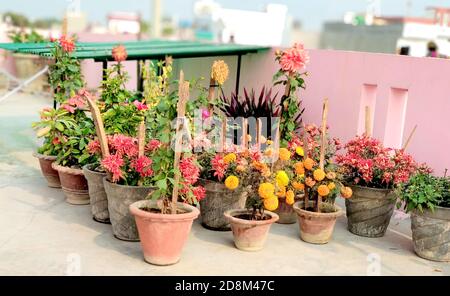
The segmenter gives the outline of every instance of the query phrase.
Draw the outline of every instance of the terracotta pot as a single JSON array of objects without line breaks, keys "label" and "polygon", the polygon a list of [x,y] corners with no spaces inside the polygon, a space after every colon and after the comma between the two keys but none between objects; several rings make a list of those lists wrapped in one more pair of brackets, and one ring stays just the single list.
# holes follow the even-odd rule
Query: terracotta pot
[{"label": "terracotta pot", "polygon": [[[300,237],[303,241],[314,244],[326,244],[331,240],[334,229],[335,223],[338,217],[344,214],[342,209],[335,205],[336,212],[328,213],[321,213],[308,211],[304,209],[304,201],[297,201],[293,206],[294,211],[297,213],[300,231]],[[309,207],[315,208],[315,201],[310,201]]]},{"label": "terracotta pot", "polygon": [[[285,198],[278,198],[279,202],[279,207],[274,212],[279,215],[279,220],[275,223],[282,224],[295,224],[297,221],[297,215],[293,208],[293,205],[289,205],[285,202]],[[296,200],[300,200],[304,196],[302,195],[296,197]]]},{"label": "terracotta pot", "polygon": [[271,217],[270,219],[262,221],[254,221],[237,218],[238,215],[247,214],[251,213],[251,211],[244,209],[232,209],[224,213],[225,217],[229,220],[233,234],[234,240],[235,245],[238,249],[246,251],[257,251],[262,249],[264,245],[267,238],[268,233],[272,224],[276,222],[280,218],[277,214],[267,211],[263,212]]},{"label": "terracotta pot", "polygon": [[105,190],[107,195],[109,216],[114,236],[120,240],[131,241],[139,241],[139,234],[136,225],[135,220],[129,211],[129,207],[131,204],[144,199],[156,189],[155,187],[145,186],[129,186],[116,184],[111,182],[105,177],[103,180]]},{"label": "terracotta pot", "polygon": [[52,163],[56,160],[56,156],[50,156],[37,153],[33,153],[34,157],[38,158],[42,174],[46,178],[48,187],[55,188],[61,188],[61,185],[58,172],[54,169],[52,167]]},{"label": "terracotta pot", "polygon": [[450,262],[450,208],[439,207],[435,207],[434,212],[426,210],[422,213],[416,210],[411,215],[411,225],[414,250],[417,255],[421,257],[429,260],[445,262]]},{"label": "terracotta pot", "polygon": [[62,166],[58,165],[54,162],[51,167],[58,172],[61,183],[62,189],[66,197],[66,201],[71,204],[76,205],[86,205],[90,203],[87,181],[83,174],[83,171],[80,169],[76,169]]},{"label": "terracotta pot", "polygon": [[243,209],[245,206],[247,198],[247,192],[240,190],[232,191],[226,188],[223,183],[206,180],[199,180],[200,185],[204,186],[206,190],[206,197],[200,201],[200,210],[202,221],[202,225],[207,229],[219,231],[227,231],[231,230],[230,224],[224,215],[225,212],[232,209]]},{"label": "terracotta pot", "polygon": [[391,189],[381,189],[357,186],[351,185],[353,193],[351,198],[345,200],[348,223],[348,228],[351,233],[361,236],[368,237],[380,237],[384,236],[390,222],[391,217],[395,208],[396,196]]},{"label": "terracotta pot", "polygon": [[93,164],[88,164],[83,167],[83,172],[86,179],[87,179],[90,199],[91,210],[94,220],[101,223],[110,223],[108,208],[107,196],[105,191],[103,182],[103,178],[106,177],[106,173],[95,171]]},{"label": "terracotta pot", "polygon": [[188,238],[193,222],[198,216],[200,212],[197,208],[183,203],[178,203],[178,208],[186,212],[176,215],[153,213],[139,209],[143,207],[153,208],[157,208],[157,201],[147,200],[141,200],[130,205],[129,209],[132,215],[134,215],[141,240],[141,244],[145,261],[155,265],[171,265],[177,263],[180,259],[183,248]]}]

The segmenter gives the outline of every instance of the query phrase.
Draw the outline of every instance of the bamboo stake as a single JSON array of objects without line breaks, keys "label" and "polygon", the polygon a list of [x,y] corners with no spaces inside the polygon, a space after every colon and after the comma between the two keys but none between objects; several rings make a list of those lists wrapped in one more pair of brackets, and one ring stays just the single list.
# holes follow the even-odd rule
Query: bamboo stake
[{"label": "bamboo stake", "polygon": [[186,119],[185,114],[187,101],[189,100],[189,82],[184,81],[184,75],[183,71],[180,71],[179,90],[179,98],[177,106],[177,120],[175,140],[175,148],[174,171],[175,171],[174,182],[172,197],[171,208],[171,213],[176,215],[180,177],[179,166],[182,154],[182,134],[181,132],[183,127],[184,121]]},{"label": "bamboo stake", "polygon": [[87,92],[84,93],[85,97],[89,106],[91,110],[91,113],[93,118],[97,136],[99,140],[101,149],[102,157],[103,158],[104,158],[110,155],[109,150],[106,134],[100,111],[97,105],[94,101],[90,94]]},{"label": "bamboo stake", "polygon": [[410,142],[416,131],[417,127],[417,125],[415,125],[412,131],[408,137],[406,142],[405,143],[403,147],[403,150],[407,150],[406,149],[409,145]]},{"label": "bamboo stake", "polygon": [[[326,136],[327,128],[326,128],[328,113],[328,99],[325,99],[323,105],[322,123],[321,130],[322,128],[321,143],[320,153],[319,164],[319,168],[324,171],[324,162],[326,146],[327,137]],[[317,212],[321,212],[322,197],[318,194],[317,207]]]},{"label": "bamboo stake", "polygon": [[[146,133],[145,120],[142,120],[138,127],[138,156],[140,157],[144,156],[145,147]],[[142,186],[143,183],[141,179],[138,182],[138,186]]]},{"label": "bamboo stake", "polygon": [[212,78],[210,78],[209,88],[208,93],[208,109],[211,113],[212,109],[212,105],[211,102],[214,100],[215,96],[215,87],[216,81]]},{"label": "bamboo stake", "polygon": [[372,129],[371,124],[372,126],[371,115],[371,111],[369,106],[366,106],[365,109],[365,133],[367,137],[371,137],[372,135]]},{"label": "bamboo stake", "polygon": [[[307,158],[309,153],[308,142],[306,127],[304,123],[303,124],[303,141],[304,159],[306,159]],[[304,201],[305,209],[306,211],[309,205],[309,193],[307,187],[305,183],[304,192]]]}]

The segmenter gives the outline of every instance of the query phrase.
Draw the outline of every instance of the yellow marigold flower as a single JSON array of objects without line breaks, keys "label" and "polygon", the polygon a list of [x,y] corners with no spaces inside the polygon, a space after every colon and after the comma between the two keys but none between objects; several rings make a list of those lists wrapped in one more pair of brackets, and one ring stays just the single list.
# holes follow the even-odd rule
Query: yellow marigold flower
[{"label": "yellow marigold flower", "polygon": [[305,182],[306,186],[311,187],[313,187],[316,183],[316,181],[309,177],[308,176],[305,180]]},{"label": "yellow marigold flower", "polygon": [[276,196],[272,195],[272,196],[264,200],[264,205],[265,209],[269,211],[273,211],[277,209],[279,204],[278,198]]},{"label": "yellow marigold flower", "polygon": [[315,180],[320,182],[321,181],[325,178],[325,172],[321,169],[316,169],[315,171],[314,169],[313,175]]},{"label": "yellow marigold flower", "polygon": [[237,171],[240,172],[244,172],[246,169],[246,167],[242,165],[238,165],[236,168]]},{"label": "yellow marigold flower", "polygon": [[303,157],[304,155],[304,149],[300,146],[299,145],[296,149],[296,154]]},{"label": "yellow marigold flower", "polygon": [[298,175],[303,175],[305,172],[304,166],[302,162],[298,162],[294,165],[295,173]]},{"label": "yellow marigold flower", "polygon": [[227,64],[222,60],[215,60],[212,66],[211,77],[211,78],[215,80],[219,85],[223,85],[227,79],[229,74],[229,69]]},{"label": "yellow marigold flower", "polygon": [[286,193],[286,202],[289,206],[290,205],[294,204],[295,200],[295,195],[293,191],[292,190],[288,190]]},{"label": "yellow marigold flower", "polygon": [[292,185],[294,188],[295,189],[300,191],[304,191],[305,185],[302,183],[295,181],[292,184]]},{"label": "yellow marigold flower", "polygon": [[279,158],[284,161],[286,161],[290,159],[291,155],[291,153],[288,149],[284,148],[280,148],[279,151]]},{"label": "yellow marigold flower", "polygon": [[278,171],[276,175],[276,180],[278,185],[281,186],[288,186],[289,182],[289,178],[286,172],[284,171]]},{"label": "yellow marigold flower", "polygon": [[228,176],[225,180],[225,185],[228,189],[232,190],[236,189],[239,185],[239,180],[237,176],[231,175],[232,176]]},{"label": "yellow marigold flower", "polygon": [[328,172],[326,175],[327,179],[334,180],[336,177],[336,173],[334,172]]},{"label": "yellow marigold flower", "polygon": [[233,153],[228,153],[230,154],[225,155],[223,159],[224,161],[224,163],[228,164],[236,161],[237,155]]},{"label": "yellow marigold flower", "polygon": [[320,185],[317,190],[318,190],[318,194],[323,197],[328,195],[330,192],[329,188],[325,185]]},{"label": "yellow marigold flower", "polygon": [[267,140],[266,143],[268,145],[272,145],[273,143],[273,141],[271,140]]},{"label": "yellow marigold flower", "polygon": [[315,161],[314,160],[310,158],[306,158],[303,163],[305,169],[310,170],[312,170],[315,164]]},{"label": "yellow marigold flower", "polygon": [[259,196],[264,199],[268,198],[274,195],[275,188],[273,184],[269,183],[261,183],[258,190]]},{"label": "yellow marigold flower", "polygon": [[349,187],[342,187],[340,191],[342,197],[345,198],[349,198],[351,197],[353,193],[351,188]]},{"label": "yellow marigold flower", "polygon": [[335,189],[336,186],[334,182],[330,182],[328,185],[328,188],[331,190]]},{"label": "yellow marigold flower", "polygon": [[281,197],[281,198],[286,196],[286,187],[282,186],[278,189],[280,190],[276,193],[276,196]]}]

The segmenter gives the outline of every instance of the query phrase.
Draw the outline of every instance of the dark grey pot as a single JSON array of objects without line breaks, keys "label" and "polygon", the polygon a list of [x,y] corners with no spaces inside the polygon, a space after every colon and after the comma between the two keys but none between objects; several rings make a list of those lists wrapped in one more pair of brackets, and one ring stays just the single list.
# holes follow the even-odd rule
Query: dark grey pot
[{"label": "dark grey pot", "polygon": [[84,175],[88,182],[91,210],[94,220],[98,222],[105,223],[110,223],[108,208],[107,196],[104,188],[103,179],[106,175],[106,173],[97,172],[93,170],[95,165],[89,164],[83,167],[83,171]]}]

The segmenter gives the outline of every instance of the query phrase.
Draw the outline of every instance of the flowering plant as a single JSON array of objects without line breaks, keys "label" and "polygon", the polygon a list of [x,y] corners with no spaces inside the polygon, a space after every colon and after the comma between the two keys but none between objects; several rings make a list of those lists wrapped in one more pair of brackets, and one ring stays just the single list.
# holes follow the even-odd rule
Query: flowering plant
[{"label": "flowering plant", "polygon": [[279,64],[280,68],[273,78],[275,86],[279,84],[285,85],[285,93],[280,102],[281,112],[280,130],[281,144],[284,145],[291,140],[294,131],[300,128],[301,121],[301,117],[304,111],[301,107],[301,102],[296,94],[298,88],[305,88],[305,83],[303,77],[308,73],[300,71],[303,71],[309,61],[309,54],[302,44],[296,43],[290,48],[283,51],[276,51],[276,60]]},{"label": "flowering plant", "polygon": [[385,188],[390,189],[402,183],[407,182],[412,175],[416,172],[419,166],[414,160],[411,155],[407,154],[404,150],[385,148],[379,140],[364,135],[356,137],[345,145],[346,150],[346,154],[338,155],[336,161],[341,167],[346,183],[375,188]]},{"label": "flowering plant", "polygon": [[52,55],[56,61],[49,67],[49,81],[51,86],[54,91],[55,100],[60,103],[64,102],[69,96],[73,96],[76,92],[84,86],[84,83],[81,72],[80,64],[78,60],[71,55],[77,49],[73,39],[64,35],[54,42],[52,51]]}]

